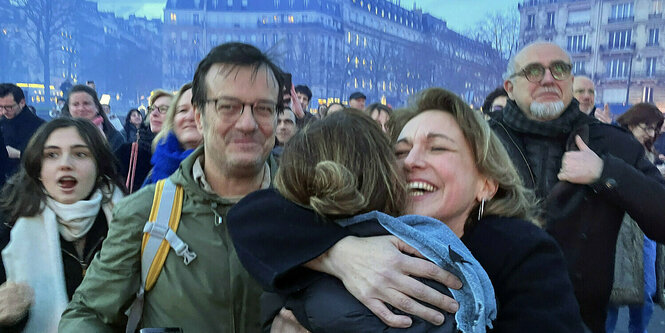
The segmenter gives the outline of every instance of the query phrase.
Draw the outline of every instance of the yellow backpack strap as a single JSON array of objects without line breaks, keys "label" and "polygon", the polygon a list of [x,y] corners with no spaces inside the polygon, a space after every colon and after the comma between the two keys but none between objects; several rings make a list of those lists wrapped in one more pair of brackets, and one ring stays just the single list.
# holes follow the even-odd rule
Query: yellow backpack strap
[{"label": "yellow backpack strap", "polygon": [[125,332],[134,332],[141,318],[145,291],[152,289],[162,269],[170,249],[172,247],[177,255],[183,257],[186,266],[196,258],[196,253],[190,251],[188,245],[179,238],[176,233],[179,223],[182,210],[183,198],[183,188],[179,185],[175,185],[167,178],[157,182],[153,199],[153,203],[148,220],[144,226],[141,253],[141,284],[135,300],[127,311],[128,321]]}]

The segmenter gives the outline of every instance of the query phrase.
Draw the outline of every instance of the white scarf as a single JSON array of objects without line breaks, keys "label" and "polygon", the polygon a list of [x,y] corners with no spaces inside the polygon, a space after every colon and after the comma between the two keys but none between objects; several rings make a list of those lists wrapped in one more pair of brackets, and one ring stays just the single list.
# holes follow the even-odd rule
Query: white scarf
[{"label": "white scarf", "polygon": [[81,200],[72,204],[66,204],[58,202],[50,197],[46,198],[46,205],[55,213],[58,224],[58,230],[62,237],[69,242],[77,240],[85,236],[94,223],[99,212],[103,195],[98,188],[91,196],[90,200]]},{"label": "white scarf", "polygon": [[[86,227],[86,222],[71,222],[82,217],[87,209],[79,209],[78,215],[71,212],[63,213],[62,207],[70,205],[59,206],[47,202],[42,213],[36,216],[19,218],[11,230],[9,243],[2,252],[2,256],[8,281],[28,283],[34,290],[34,301],[30,309],[30,316],[24,332],[57,332],[59,320],[68,303],[61,252],[60,235],[64,238],[72,236],[75,240],[77,235],[84,236],[92,225]],[[112,220],[112,207],[123,195],[119,189],[114,189],[111,201],[101,206],[109,224]],[[58,213],[66,216],[67,226],[61,228],[55,212],[52,207],[57,207]],[[99,204],[92,220],[94,222],[100,207]]]}]

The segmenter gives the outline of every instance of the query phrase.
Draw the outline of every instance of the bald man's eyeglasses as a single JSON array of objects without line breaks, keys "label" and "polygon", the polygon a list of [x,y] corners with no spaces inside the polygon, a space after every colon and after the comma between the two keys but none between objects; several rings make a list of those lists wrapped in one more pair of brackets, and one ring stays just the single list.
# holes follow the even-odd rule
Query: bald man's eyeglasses
[{"label": "bald man's eyeglasses", "polygon": [[559,81],[564,80],[570,77],[572,68],[572,65],[567,63],[563,61],[556,61],[551,63],[547,68],[541,64],[537,63],[533,63],[528,65],[521,70],[511,75],[510,78],[518,76],[523,76],[530,82],[536,83],[541,81],[545,75],[545,70],[548,69],[554,79]]}]

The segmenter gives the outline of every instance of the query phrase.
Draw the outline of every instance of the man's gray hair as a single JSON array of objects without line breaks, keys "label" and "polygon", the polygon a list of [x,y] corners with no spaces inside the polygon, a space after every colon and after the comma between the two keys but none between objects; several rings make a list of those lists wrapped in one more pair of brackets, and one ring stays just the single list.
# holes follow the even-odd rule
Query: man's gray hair
[{"label": "man's gray hair", "polygon": [[501,77],[505,80],[503,81],[509,80],[512,82],[511,76],[514,74],[516,67],[515,58],[516,54],[514,54],[509,58],[506,70]]}]

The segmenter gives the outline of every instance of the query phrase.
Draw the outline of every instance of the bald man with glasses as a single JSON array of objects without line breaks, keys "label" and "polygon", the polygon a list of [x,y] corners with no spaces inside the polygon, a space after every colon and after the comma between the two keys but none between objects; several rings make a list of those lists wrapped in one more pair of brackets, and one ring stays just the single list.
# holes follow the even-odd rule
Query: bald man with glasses
[{"label": "bald man with glasses", "polygon": [[573,77],[570,55],[553,43],[538,42],[526,46],[509,61],[504,83],[509,99],[502,113],[490,121],[492,127],[501,139],[519,172],[525,185],[535,191],[539,199],[543,200],[543,219],[547,230],[558,242],[566,259],[583,320],[592,332],[604,332],[609,297],[613,281],[614,255],[617,236],[624,214],[629,214],[638,224],[647,236],[659,242],[665,242],[665,211],[661,207],[665,199],[665,182],[655,167],[644,157],[644,149],[628,133],[610,125],[601,123],[581,112],[578,101],[573,98]]}]

